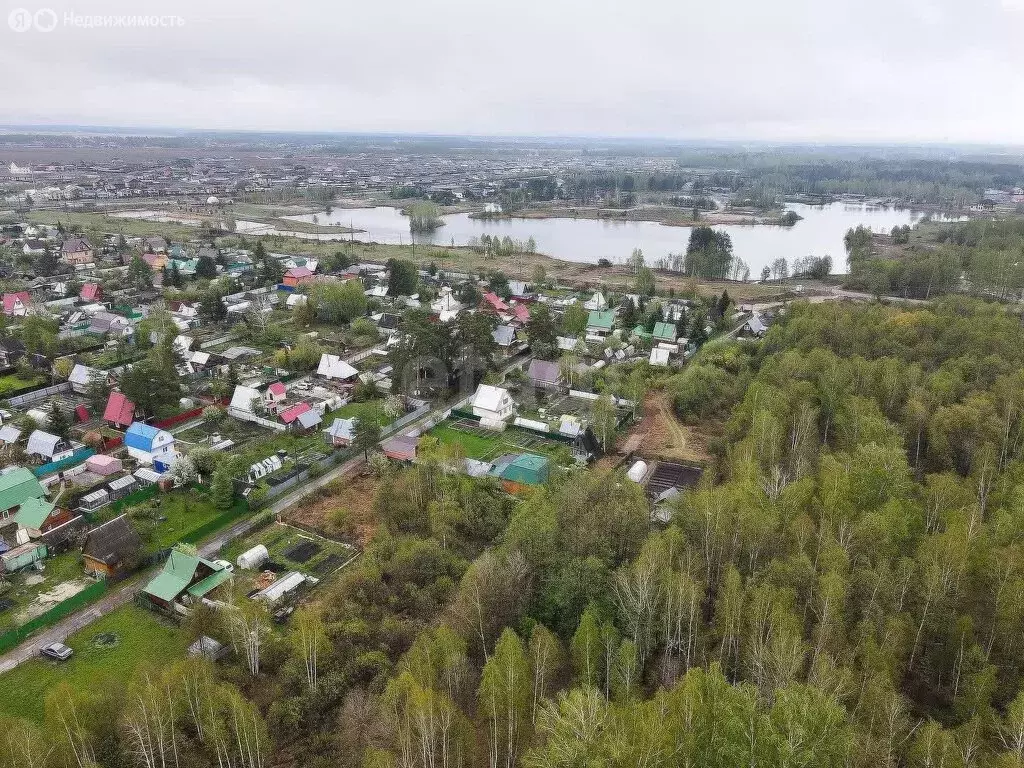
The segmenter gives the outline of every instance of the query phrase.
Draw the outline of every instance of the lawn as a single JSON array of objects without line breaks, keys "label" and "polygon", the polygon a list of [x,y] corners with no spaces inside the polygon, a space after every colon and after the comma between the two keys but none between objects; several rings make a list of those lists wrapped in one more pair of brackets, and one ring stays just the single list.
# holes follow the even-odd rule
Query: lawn
[{"label": "lawn", "polygon": [[224,513],[215,507],[207,492],[192,490],[159,494],[152,499],[127,509],[129,516],[136,528],[152,550],[158,550],[170,547],[186,538],[190,534]]},{"label": "lawn", "polygon": [[503,454],[527,452],[550,457],[558,463],[571,463],[571,454],[568,444],[551,440],[521,429],[510,428],[501,433],[481,434],[482,430],[467,431],[455,427],[450,421],[440,424],[429,431],[428,435],[436,439],[442,444],[458,444],[462,446],[467,458],[492,461]]},{"label": "lawn", "polygon": [[[331,425],[335,418],[349,419],[354,417],[359,418],[373,411],[382,409],[384,403],[384,399],[375,399],[362,402],[350,402],[336,410],[329,413],[325,414],[323,422],[325,428]],[[384,426],[391,421],[390,417],[382,414],[385,423],[381,425]]]},{"label": "lawn", "polygon": [[[76,592],[92,583],[84,578],[81,558],[79,552],[69,552],[45,560],[45,570],[40,573],[31,568],[7,576],[6,588],[0,591],[0,600],[8,601],[12,604],[0,613],[0,632],[23,624],[34,616],[22,615],[22,611],[32,604],[40,594],[52,591],[59,585],[80,580],[81,583],[75,585]],[[46,612],[42,609],[62,601],[54,599],[42,605],[36,613]]]},{"label": "lawn", "polygon": [[[0,715],[19,716],[38,721],[42,720],[46,696],[61,682],[66,682],[74,689],[103,690],[105,686],[120,686],[126,684],[140,663],[166,665],[184,656],[187,646],[185,635],[171,623],[144,609],[131,605],[119,609],[71,636],[64,642],[76,651],[69,661],[62,663],[39,659],[26,662],[0,677],[6,694],[0,701]],[[101,634],[104,640],[114,640],[109,646],[95,641]]]},{"label": "lawn", "polygon": [[0,377],[0,397],[4,397],[13,392],[29,387],[41,385],[46,382],[46,375],[30,373],[31,374],[12,373]]}]

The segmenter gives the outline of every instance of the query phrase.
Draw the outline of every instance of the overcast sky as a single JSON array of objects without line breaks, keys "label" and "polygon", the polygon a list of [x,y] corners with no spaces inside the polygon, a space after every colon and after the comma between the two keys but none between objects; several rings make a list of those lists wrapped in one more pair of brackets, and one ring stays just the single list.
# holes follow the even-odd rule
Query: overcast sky
[{"label": "overcast sky", "polygon": [[[287,3],[264,0],[82,0],[78,3],[4,0],[7,23],[0,32],[0,123],[117,125],[207,128],[547,135],[657,136],[670,138],[853,141],[968,141],[1024,144],[1024,78],[1021,65],[1024,0],[518,0],[496,4],[473,0],[293,0]],[[65,24],[65,16],[144,14],[180,16],[184,26],[145,28],[82,28]],[[23,7],[45,25],[55,11],[56,29],[15,31]]]}]

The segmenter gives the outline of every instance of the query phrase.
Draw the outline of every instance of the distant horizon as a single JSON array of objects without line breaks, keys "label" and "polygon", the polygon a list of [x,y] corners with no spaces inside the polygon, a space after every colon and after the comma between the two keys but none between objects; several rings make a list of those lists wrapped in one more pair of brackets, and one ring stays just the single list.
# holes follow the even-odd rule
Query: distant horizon
[{"label": "distant horizon", "polygon": [[874,140],[847,138],[819,139],[797,139],[682,137],[651,135],[578,134],[540,133],[460,133],[423,131],[245,128],[149,125],[55,123],[0,123],[0,138],[7,134],[102,135],[151,137],[170,137],[196,135],[232,135],[343,138],[436,139],[461,139],[481,141],[512,141],[523,140],[547,142],[611,142],[621,144],[646,144],[707,148],[739,148],[751,146],[769,148],[871,149],[998,150],[1024,151],[1024,144],[971,141],[938,141],[903,139],[880,139]]}]

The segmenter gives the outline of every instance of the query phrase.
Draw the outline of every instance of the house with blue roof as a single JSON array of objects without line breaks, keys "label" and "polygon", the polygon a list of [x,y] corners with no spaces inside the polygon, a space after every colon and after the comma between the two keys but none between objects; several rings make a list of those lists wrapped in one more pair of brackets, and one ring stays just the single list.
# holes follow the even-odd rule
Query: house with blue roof
[{"label": "house with blue roof", "polygon": [[125,434],[124,444],[130,455],[141,463],[152,464],[162,471],[166,470],[173,461],[176,454],[174,436],[168,432],[159,428],[136,421],[129,428]]}]

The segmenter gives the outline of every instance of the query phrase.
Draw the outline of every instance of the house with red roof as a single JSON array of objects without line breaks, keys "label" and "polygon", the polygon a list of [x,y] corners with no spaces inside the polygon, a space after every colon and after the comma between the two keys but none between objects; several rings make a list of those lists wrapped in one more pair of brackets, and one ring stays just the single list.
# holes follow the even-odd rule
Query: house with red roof
[{"label": "house with red roof", "polygon": [[283,284],[288,287],[297,287],[302,283],[309,280],[313,277],[313,272],[307,267],[302,266],[291,268],[284,273]]},{"label": "house with red roof", "polygon": [[305,402],[300,402],[281,411],[279,417],[284,424],[290,425],[294,422],[303,414],[311,410],[311,406]]},{"label": "house with red roof", "polygon": [[523,304],[516,304],[511,307],[513,317],[516,322],[525,324],[530,320],[530,313],[528,307]]},{"label": "house with red roof", "polygon": [[484,309],[505,313],[509,311],[508,305],[496,294],[492,292],[488,292],[483,295],[482,303],[484,304]]},{"label": "house with red roof", "polygon": [[134,420],[134,416],[136,408],[135,404],[120,392],[115,391],[110,394],[103,415],[103,420],[114,426],[123,428],[132,424]]},{"label": "house with red roof", "polygon": [[5,293],[2,298],[3,302],[3,311],[6,316],[27,316],[31,303],[31,295],[26,291],[11,293]]},{"label": "house with red roof", "polygon": [[103,293],[101,284],[96,283],[85,283],[80,290],[80,297],[82,300],[90,303],[100,301],[102,298]]}]

